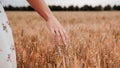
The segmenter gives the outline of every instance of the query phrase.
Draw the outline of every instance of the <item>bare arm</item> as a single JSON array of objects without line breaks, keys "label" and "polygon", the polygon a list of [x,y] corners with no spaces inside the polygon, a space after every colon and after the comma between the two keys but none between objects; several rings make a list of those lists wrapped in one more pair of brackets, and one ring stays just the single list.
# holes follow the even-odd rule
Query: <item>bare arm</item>
[{"label": "bare arm", "polygon": [[62,39],[63,42],[66,46],[67,42],[66,44],[67,36],[66,32],[63,27],[60,23],[55,17],[49,8],[44,1],[45,0],[27,0],[29,3],[39,14],[41,16],[46,20],[46,23],[48,27],[51,32],[52,35],[55,40],[56,38],[56,40],[60,46],[60,40]]},{"label": "bare arm", "polygon": [[53,14],[52,13],[44,1],[45,0],[27,0],[32,7],[43,17],[46,21],[50,19],[52,16],[53,18]]}]

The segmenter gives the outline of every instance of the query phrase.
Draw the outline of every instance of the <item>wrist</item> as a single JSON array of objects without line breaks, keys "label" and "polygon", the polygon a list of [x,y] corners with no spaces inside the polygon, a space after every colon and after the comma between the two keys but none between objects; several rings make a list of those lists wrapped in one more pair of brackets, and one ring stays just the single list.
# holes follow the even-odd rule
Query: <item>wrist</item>
[{"label": "wrist", "polygon": [[52,20],[55,20],[56,19],[54,15],[52,15],[48,16],[48,18],[46,20],[46,22],[48,22]]}]

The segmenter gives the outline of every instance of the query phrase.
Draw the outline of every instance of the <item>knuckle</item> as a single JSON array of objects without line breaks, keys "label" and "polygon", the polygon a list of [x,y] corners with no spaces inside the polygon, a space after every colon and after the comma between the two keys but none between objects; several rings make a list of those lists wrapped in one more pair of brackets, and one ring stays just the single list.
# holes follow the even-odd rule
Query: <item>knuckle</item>
[{"label": "knuckle", "polygon": [[60,34],[56,35],[59,37],[60,37]]}]

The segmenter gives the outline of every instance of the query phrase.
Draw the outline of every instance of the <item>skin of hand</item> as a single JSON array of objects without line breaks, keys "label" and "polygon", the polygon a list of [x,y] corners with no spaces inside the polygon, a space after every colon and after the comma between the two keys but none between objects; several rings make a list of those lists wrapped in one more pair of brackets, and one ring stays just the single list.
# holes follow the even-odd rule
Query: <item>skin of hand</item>
[{"label": "skin of hand", "polygon": [[46,21],[47,26],[51,32],[51,34],[53,38],[54,40],[55,38],[55,42],[56,40],[59,45],[60,45],[61,39],[64,45],[67,45],[67,41],[68,37],[66,32],[62,25],[60,23],[53,14],[47,5],[44,1],[45,0],[27,0],[32,7],[37,11],[39,15],[43,17]]},{"label": "skin of hand", "polygon": [[65,46],[66,44],[67,46],[67,41],[66,43],[67,39],[67,34],[65,30],[58,20],[54,17],[52,18],[47,21],[47,25],[52,34],[52,37],[57,41],[60,46],[62,44],[60,43],[61,41],[62,40]]}]

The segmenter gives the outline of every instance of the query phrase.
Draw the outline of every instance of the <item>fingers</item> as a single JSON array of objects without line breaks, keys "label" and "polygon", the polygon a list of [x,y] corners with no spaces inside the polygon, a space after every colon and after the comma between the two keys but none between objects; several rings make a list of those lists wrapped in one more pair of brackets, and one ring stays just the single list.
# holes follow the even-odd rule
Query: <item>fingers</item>
[{"label": "fingers", "polygon": [[64,45],[67,45],[67,40],[68,38],[66,33],[64,29],[62,30],[57,30],[53,29],[52,31],[51,29],[52,34],[52,38],[55,40],[53,41],[57,43],[55,44],[61,45],[61,41]]},{"label": "fingers", "polygon": [[62,40],[65,46],[66,45],[67,45],[66,41],[67,37],[66,39],[66,34],[62,31],[60,31],[60,33]]},{"label": "fingers", "polygon": [[68,35],[64,29],[63,31],[65,39],[66,44],[65,42],[65,48],[68,49],[69,38]]},{"label": "fingers", "polygon": [[57,42],[60,46],[60,38],[61,40],[59,30],[57,30],[55,31],[56,35]]},{"label": "fingers", "polygon": [[63,32],[65,37],[66,43],[68,40],[68,35],[64,29]]},{"label": "fingers", "polygon": [[57,37],[57,41],[60,46],[61,44],[61,40],[64,45],[67,45],[66,39],[67,41],[67,36],[65,32],[62,30],[59,30],[55,31],[55,32],[57,36],[55,37]]},{"label": "fingers", "polygon": [[55,41],[56,43],[55,35],[56,37],[56,34],[54,30],[52,28],[51,31],[52,35],[51,35],[54,43]]}]

